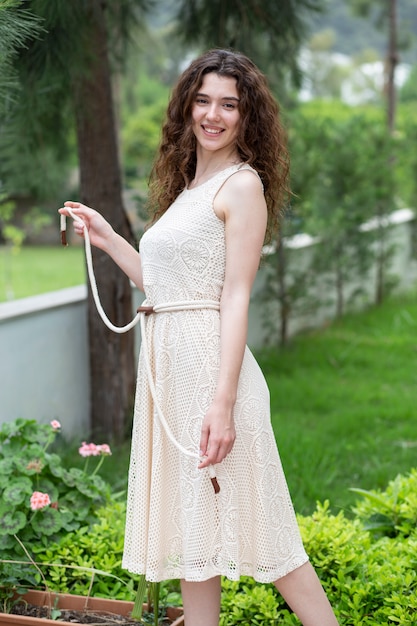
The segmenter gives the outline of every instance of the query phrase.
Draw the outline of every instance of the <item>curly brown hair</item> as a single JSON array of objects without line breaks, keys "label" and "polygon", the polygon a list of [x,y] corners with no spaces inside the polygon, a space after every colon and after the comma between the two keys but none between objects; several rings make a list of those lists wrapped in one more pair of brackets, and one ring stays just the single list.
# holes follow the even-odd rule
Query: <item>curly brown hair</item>
[{"label": "curly brown hair", "polygon": [[165,212],[184,188],[194,177],[196,166],[196,140],[191,126],[192,107],[205,75],[213,72],[220,76],[235,78],[239,95],[240,126],[237,141],[237,149],[242,161],[250,165],[258,172],[263,184],[269,219],[266,239],[270,238],[277,225],[281,211],[289,193],[288,177],[289,167],[286,134],[280,121],[279,108],[269,88],[266,78],[252,61],[243,54],[229,50],[213,49],[194,60],[178,79],[168,106],[166,120],[163,127],[159,151],[150,176],[149,205],[153,223]]}]

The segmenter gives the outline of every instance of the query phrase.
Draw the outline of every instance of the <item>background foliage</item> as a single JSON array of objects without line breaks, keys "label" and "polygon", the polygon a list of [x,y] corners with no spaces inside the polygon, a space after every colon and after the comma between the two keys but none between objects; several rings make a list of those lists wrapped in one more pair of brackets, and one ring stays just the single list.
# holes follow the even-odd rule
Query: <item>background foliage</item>
[{"label": "background foliage", "polygon": [[[415,568],[415,551],[417,547],[416,517],[417,507],[416,483],[417,471],[392,480],[385,490],[364,491],[364,500],[359,498],[354,509],[356,514],[352,520],[340,512],[336,515],[330,513],[329,502],[319,503],[311,516],[297,516],[306,549],[333,606],[341,626],[413,624],[417,614],[417,576]],[[82,567],[92,567],[110,572],[118,578],[118,582],[99,575],[93,580],[92,589],[94,594],[132,600],[134,593],[134,579],[120,568],[124,511],[124,504],[115,503],[99,511],[99,520],[92,526],[72,533],[57,543],[35,551],[39,563],[56,563],[53,567],[43,566],[51,590],[69,591],[85,594],[92,583],[81,570],[66,569],[64,565],[74,563]],[[239,582],[222,580],[221,625],[228,626],[247,624],[263,626],[276,623],[296,625],[300,623],[290,611],[273,586],[256,583],[249,577],[242,577]],[[162,586],[162,604],[178,603],[178,581],[169,581]],[[373,521],[383,519],[386,523],[377,525]]]}]

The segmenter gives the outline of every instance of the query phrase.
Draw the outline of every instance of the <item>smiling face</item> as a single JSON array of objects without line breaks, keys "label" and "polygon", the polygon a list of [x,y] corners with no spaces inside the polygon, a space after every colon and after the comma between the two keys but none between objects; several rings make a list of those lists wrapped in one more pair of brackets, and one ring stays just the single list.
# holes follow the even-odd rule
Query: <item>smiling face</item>
[{"label": "smiling face", "polygon": [[205,75],[202,84],[195,97],[192,110],[192,127],[198,144],[203,150],[214,151],[223,150],[227,152],[234,150],[239,130],[240,119],[239,104],[239,96],[236,84],[236,78],[220,76],[213,72]]}]

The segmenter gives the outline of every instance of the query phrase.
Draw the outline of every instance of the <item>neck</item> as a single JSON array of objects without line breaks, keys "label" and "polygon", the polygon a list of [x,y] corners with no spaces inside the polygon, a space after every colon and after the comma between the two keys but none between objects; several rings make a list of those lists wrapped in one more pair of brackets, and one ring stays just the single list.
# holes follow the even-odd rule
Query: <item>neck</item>
[{"label": "neck", "polygon": [[234,165],[239,164],[241,161],[240,157],[235,153],[231,153],[228,155],[224,155],[219,158],[220,155],[214,155],[204,158],[197,158],[197,164],[194,179],[191,181],[190,186],[196,186],[204,182],[210,178],[216,173]]}]

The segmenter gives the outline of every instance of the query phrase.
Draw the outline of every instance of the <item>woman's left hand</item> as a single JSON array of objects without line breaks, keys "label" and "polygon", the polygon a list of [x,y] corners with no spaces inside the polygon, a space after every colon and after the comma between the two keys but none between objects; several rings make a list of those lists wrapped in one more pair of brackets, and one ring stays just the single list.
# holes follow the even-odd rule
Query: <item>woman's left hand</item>
[{"label": "woman's left hand", "polygon": [[202,425],[200,444],[200,454],[205,459],[197,466],[201,469],[220,462],[230,453],[234,444],[236,436],[235,427],[232,413],[232,409],[228,410],[218,404],[213,403],[204,417]]}]

